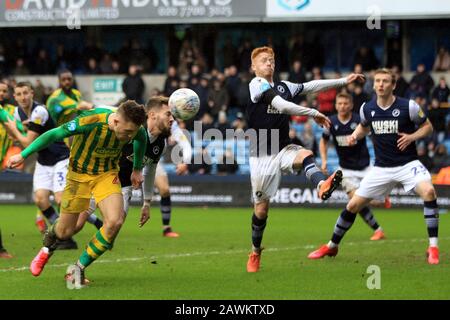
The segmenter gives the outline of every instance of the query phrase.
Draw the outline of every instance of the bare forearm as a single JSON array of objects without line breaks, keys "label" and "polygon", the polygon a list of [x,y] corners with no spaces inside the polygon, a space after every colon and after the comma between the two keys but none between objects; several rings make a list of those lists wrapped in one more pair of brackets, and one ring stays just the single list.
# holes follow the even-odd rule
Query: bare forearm
[{"label": "bare forearm", "polygon": [[366,136],[369,132],[370,131],[369,127],[365,127],[360,124],[359,124],[352,134],[352,135],[356,140],[360,140]]}]

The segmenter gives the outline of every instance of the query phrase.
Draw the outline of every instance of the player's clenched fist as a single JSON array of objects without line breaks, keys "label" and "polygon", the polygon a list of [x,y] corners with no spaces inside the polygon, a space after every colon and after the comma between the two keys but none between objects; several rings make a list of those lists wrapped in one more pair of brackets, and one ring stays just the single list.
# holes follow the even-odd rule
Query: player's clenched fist
[{"label": "player's clenched fist", "polygon": [[8,159],[7,166],[10,168],[14,168],[20,165],[24,160],[24,159],[20,153],[15,155],[14,155]]}]

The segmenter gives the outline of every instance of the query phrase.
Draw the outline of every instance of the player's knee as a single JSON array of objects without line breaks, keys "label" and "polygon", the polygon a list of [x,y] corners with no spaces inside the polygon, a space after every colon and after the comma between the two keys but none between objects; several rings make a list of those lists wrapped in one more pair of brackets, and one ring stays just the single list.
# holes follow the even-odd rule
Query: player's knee
[{"label": "player's knee", "polygon": [[106,228],[109,232],[114,233],[118,232],[122,226],[124,222],[124,217],[116,217],[114,218],[108,219],[104,221],[104,228]]},{"label": "player's knee", "polygon": [[431,185],[424,189],[423,196],[425,201],[431,201],[435,199],[436,199],[436,193],[434,187]]},{"label": "player's knee", "polygon": [[347,211],[357,214],[362,208],[359,202],[357,200],[356,202],[356,197],[353,197],[348,203],[346,207]]},{"label": "player's knee", "polygon": [[76,226],[57,226],[57,233],[56,231],[57,237],[61,240],[66,240],[73,236],[75,232],[76,228]]},{"label": "player's knee", "polygon": [[37,193],[34,196],[34,201],[36,205],[37,206],[42,210],[44,210],[50,206],[49,198],[41,194]]},{"label": "player's knee", "polygon": [[158,191],[160,192],[160,196],[164,198],[169,197],[170,195],[170,190],[167,188],[162,188]]}]

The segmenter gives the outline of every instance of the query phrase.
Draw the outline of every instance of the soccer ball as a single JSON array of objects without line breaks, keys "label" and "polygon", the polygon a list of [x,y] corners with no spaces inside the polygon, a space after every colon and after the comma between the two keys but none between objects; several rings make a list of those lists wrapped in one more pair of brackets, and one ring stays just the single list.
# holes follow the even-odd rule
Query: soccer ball
[{"label": "soccer ball", "polygon": [[188,120],[194,117],[198,113],[200,105],[200,100],[197,94],[193,90],[186,88],[180,88],[172,93],[169,99],[168,104],[174,117],[181,120]]}]

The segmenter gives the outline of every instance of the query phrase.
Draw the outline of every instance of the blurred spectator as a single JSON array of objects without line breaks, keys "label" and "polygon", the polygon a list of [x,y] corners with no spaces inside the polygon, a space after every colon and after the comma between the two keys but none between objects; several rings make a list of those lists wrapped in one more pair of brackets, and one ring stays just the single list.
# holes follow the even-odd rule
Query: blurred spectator
[{"label": "blurred spectator", "polygon": [[233,121],[232,126],[232,127],[235,131],[235,133],[244,133],[247,128],[247,124],[243,114],[242,112],[238,112],[236,115],[236,119]]},{"label": "blurred spectator", "polygon": [[102,58],[99,65],[100,71],[103,74],[113,74],[114,72],[111,55],[109,53],[105,53]]},{"label": "blurred spectator", "polygon": [[440,171],[440,169],[444,168],[445,167],[450,166],[450,157],[447,150],[446,146],[444,144],[440,144],[438,145],[437,145],[435,154],[433,160],[433,173],[436,173]]},{"label": "blurred spectator", "polygon": [[405,79],[402,74],[402,68],[397,65],[392,65],[392,70],[396,78],[396,86],[394,90],[394,95],[404,98],[406,97],[406,95],[409,85],[407,81]]},{"label": "blurred spectator", "polygon": [[391,68],[394,66],[402,66],[402,50],[401,45],[399,40],[395,39],[393,40],[388,42],[387,57],[388,55],[387,60],[386,67]]},{"label": "blurred spectator", "polygon": [[196,92],[199,97],[200,103],[200,108],[196,116],[196,120],[200,119],[203,115],[203,114],[209,110],[208,104],[209,86],[209,81],[207,76],[203,74],[200,80],[200,83],[196,91]]},{"label": "blurred spectator", "polygon": [[40,49],[38,53],[38,56],[33,66],[32,70],[34,74],[43,75],[55,73],[51,61],[46,50],[42,49]]},{"label": "blurred spectator", "polygon": [[290,40],[289,45],[289,60],[292,65],[293,63],[295,60],[302,61],[304,60],[305,52],[305,47],[306,47],[303,35],[299,34],[295,34]]},{"label": "blurred spectator", "polygon": [[224,47],[223,45],[222,49],[224,68],[226,68],[232,65],[236,65],[237,61],[237,50],[236,48],[233,44],[232,40],[230,36],[227,36],[225,40]]},{"label": "blurred spectator", "polygon": [[128,57],[130,65],[137,65],[141,66],[141,71],[150,72],[151,70],[151,65],[150,56],[146,55],[145,51],[140,42],[138,38],[133,38],[131,41],[129,57]]},{"label": "blurred spectator", "polygon": [[249,84],[251,80],[251,76],[248,72],[244,72],[243,74],[242,72],[240,79],[241,79],[237,92],[237,105],[241,111],[245,111],[248,102],[250,98],[249,88]]},{"label": "blurred spectator", "polygon": [[353,94],[352,92],[353,102],[353,112],[359,113],[359,112],[361,105],[369,100],[369,96],[363,91],[363,88],[361,84],[357,83],[356,85],[355,83]]},{"label": "blurred spectator", "polygon": [[183,76],[183,75],[187,75],[190,70],[191,70],[191,66],[195,63],[195,59],[194,52],[190,43],[188,40],[184,40],[179,54],[179,60],[178,73]]},{"label": "blurred spectator", "polygon": [[354,58],[354,64],[360,64],[362,67],[363,71],[368,71],[373,70],[377,68],[379,63],[374,53],[372,48],[369,48],[365,46],[361,46],[357,51]]},{"label": "blurred spectator", "polygon": [[226,138],[226,131],[227,129],[231,129],[231,127],[228,122],[227,115],[225,111],[220,111],[218,116],[217,129],[221,132],[224,139]]},{"label": "blurred spectator", "polygon": [[37,79],[36,82],[37,83],[33,86],[34,96],[34,100],[42,104],[45,104],[47,100],[46,89],[41,80]]},{"label": "blurred spectator", "polygon": [[197,174],[201,175],[208,174],[211,172],[211,162],[212,164],[211,158],[206,148],[202,146],[202,150],[201,154],[202,156],[200,164],[199,162],[198,164],[198,156],[194,155],[192,160],[190,164],[188,165],[189,171],[192,174]]},{"label": "blurred spectator", "polygon": [[67,53],[65,48],[63,44],[57,44],[56,53],[56,72],[67,69],[72,69],[72,66],[70,62],[69,64],[69,60],[70,58],[68,53]]},{"label": "blurred spectator", "polygon": [[292,65],[292,68],[289,74],[288,81],[295,83],[302,83],[306,82],[306,76],[300,60],[295,60]]},{"label": "blurred spectator", "polygon": [[112,62],[112,73],[115,74],[119,74],[121,69],[120,62],[118,59],[114,59]]},{"label": "blurred spectator", "polygon": [[101,71],[99,67],[95,58],[92,57],[88,59],[87,66],[85,71],[85,75],[86,74],[92,75],[101,74]]},{"label": "blurred spectator", "polygon": [[86,44],[83,50],[83,55],[86,59],[86,64],[88,64],[89,59],[92,58],[96,60],[96,61],[100,61],[100,60],[102,56],[102,51],[97,43],[94,39],[90,38],[86,39]]},{"label": "blurred spectator", "polygon": [[417,149],[418,160],[427,168],[427,170],[431,172],[433,168],[433,161],[429,156],[427,152],[427,150],[424,144],[422,143],[420,144],[418,144]]},{"label": "blurred spectator", "polygon": [[432,99],[430,107],[428,111],[428,117],[433,126],[433,138],[437,143],[441,143],[444,141],[446,133],[446,117],[448,112],[448,108],[440,108],[440,102],[436,99]]},{"label": "blurred spectator", "polygon": [[209,113],[215,118],[216,118],[220,110],[226,111],[229,104],[229,96],[227,90],[222,86],[222,82],[219,80],[214,80],[212,86],[209,90],[208,99]]},{"label": "blurred spectator", "polygon": [[195,63],[191,66],[191,68],[189,73],[189,77],[188,82],[190,87],[194,86],[199,85],[200,80],[201,76],[201,69],[199,65]]},{"label": "blurred spectator", "polygon": [[315,138],[311,121],[307,121],[304,125],[304,129],[301,133],[299,137],[302,146],[309,150],[313,152],[314,156],[318,156],[318,144]]},{"label": "blurred spectator", "polygon": [[366,80],[364,83],[363,88],[363,90],[368,96],[370,100],[373,97],[374,93],[374,80],[375,70],[371,70],[367,76],[366,75]]},{"label": "blurred spectator", "polygon": [[141,76],[140,72],[140,68],[136,65],[130,65],[128,75],[124,80],[122,84],[122,88],[125,95],[125,100],[134,100],[138,103],[143,104],[143,95],[145,88],[145,84]]},{"label": "blurred spectator", "polygon": [[449,71],[450,69],[450,55],[448,51],[445,47],[440,47],[439,49],[433,65],[433,71]]},{"label": "blurred spectator", "polygon": [[247,72],[250,70],[251,64],[251,53],[253,49],[253,45],[249,39],[245,39],[242,44],[239,48],[238,51],[239,71],[242,72]]},{"label": "blurred spectator", "polygon": [[4,45],[0,43],[0,76],[2,76],[6,74],[8,70],[8,60],[6,54]]},{"label": "blurred spectator", "polygon": [[449,166],[441,169],[437,175],[434,183],[436,184],[443,185],[450,185],[450,166]]},{"label": "blurred spectator", "polygon": [[19,58],[16,60],[16,64],[14,69],[13,70],[13,74],[16,75],[29,75],[30,73],[29,69],[25,66],[25,63],[23,58]]},{"label": "blurred spectator", "polygon": [[202,129],[202,137],[206,131],[210,129],[214,128],[214,120],[210,113],[204,113],[201,119]]},{"label": "blurred spectator", "polygon": [[125,39],[122,44],[121,48],[119,50],[118,55],[119,59],[120,73],[126,73],[129,67],[130,62],[129,58],[130,56],[131,48],[130,39]]},{"label": "blurred spectator", "polygon": [[450,94],[450,90],[446,82],[445,77],[441,77],[439,80],[439,83],[437,87],[433,90],[432,97],[433,99],[437,99],[440,103],[444,103],[448,102],[448,99]]},{"label": "blurred spectator", "polygon": [[[330,89],[323,91],[322,91],[317,94],[318,110],[325,115],[329,116],[335,113],[334,104],[335,99],[337,94],[337,90],[334,88],[330,88]],[[318,80],[321,79],[317,77],[313,80]]]},{"label": "blurred spectator", "polygon": [[178,89],[180,79],[177,73],[177,69],[173,66],[169,66],[168,70],[167,71],[167,76],[164,85],[164,93],[166,96],[170,96],[174,91]]},{"label": "blurred spectator", "polygon": [[302,143],[301,140],[298,138],[296,129],[294,128],[290,128],[289,133],[290,144],[300,145],[301,147]]},{"label": "blurred spectator", "polygon": [[415,75],[413,77],[410,82],[410,85],[413,85],[413,89],[416,94],[422,95],[426,97],[428,99],[430,92],[431,88],[434,86],[434,82],[430,75],[426,71],[425,66],[423,63],[419,63],[417,67],[417,71]]},{"label": "blurred spectator", "polygon": [[225,82],[225,86],[227,90],[229,97],[229,103],[228,105],[233,108],[238,106],[238,93],[241,80],[238,75],[237,67],[235,65],[231,65],[230,67],[226,69],[225,75],[226,77]]},{"label": "blurred spectator", "polygon": [[237,163],[237,161],[234,155],[230,150],[226,150],[223,155],[222,160],[217,166],[217,173],[218,175],[222,175],[235,174],[237,171],[239,167]]}]

